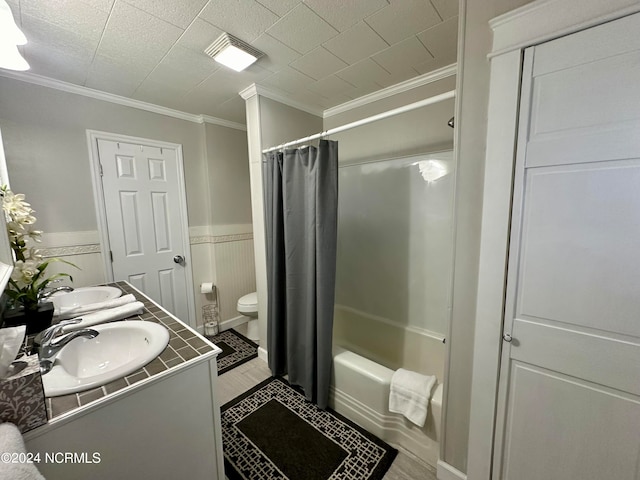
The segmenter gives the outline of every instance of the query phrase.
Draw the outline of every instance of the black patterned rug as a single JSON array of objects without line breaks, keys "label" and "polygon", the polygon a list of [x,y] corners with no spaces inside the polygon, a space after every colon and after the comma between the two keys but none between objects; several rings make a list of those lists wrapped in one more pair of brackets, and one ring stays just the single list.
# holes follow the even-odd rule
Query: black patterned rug
[{"label": "black patterned rug", "polygon": [[397,454],[397,450],[330,409],[324,411],[306,400],[303,394],[280,378],[270,378],[222,407],[222,429],[225,472],[229,480],[321,480],[334,479],[357,480],[381,480]]},{"label": "black patterned rug", "polygon": [[234,330],[230,329],[208,338],[215,344],[223,350],[217,357],[218,371],[218,375],[225,373],[232,369],[257,357],[257,351],[258,345]]}]

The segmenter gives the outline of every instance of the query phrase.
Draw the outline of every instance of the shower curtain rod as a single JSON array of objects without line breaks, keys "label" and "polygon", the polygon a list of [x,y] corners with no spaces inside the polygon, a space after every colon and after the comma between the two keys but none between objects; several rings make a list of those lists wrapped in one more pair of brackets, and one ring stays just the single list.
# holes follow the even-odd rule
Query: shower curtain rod
[{"label": "shower curtain rod", "polygon": [[360,126],[403,113],[419,108],[453,98],[455,97],[455,90],[438,95],[397,108],[375,115],[321,132],[310,136],[305,137],[276,146],[262,150],[262,153],[266,153],[309,141],[348,130]]}]

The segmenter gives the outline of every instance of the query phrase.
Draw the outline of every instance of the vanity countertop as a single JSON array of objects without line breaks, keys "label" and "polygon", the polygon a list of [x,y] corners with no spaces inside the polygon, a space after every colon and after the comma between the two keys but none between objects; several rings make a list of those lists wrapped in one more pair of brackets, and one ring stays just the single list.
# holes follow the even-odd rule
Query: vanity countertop
[{"label": "vanity countertop", "polygon": [[147,384],[155,377],[159,377],[182,368],[189,364],[210,360],[221,352],[221,349],[161,307],[127,282],[115,282],[107,285],[121,289],[124,295],[129,293],[135,295],[136,299],[144,304],[144,312],[140,315],[136,315],[120,321],[139,320],[155,322],[160,324],[167,328],[170,336],[169,343],[166,348],[159,356],[144,367],[124,377],[97,388],[77,393],[45,399],[49,422],[71,416],[76,412],[84,411],[88,405],[101,403],[111,397],[122,393],[137,384]]}]

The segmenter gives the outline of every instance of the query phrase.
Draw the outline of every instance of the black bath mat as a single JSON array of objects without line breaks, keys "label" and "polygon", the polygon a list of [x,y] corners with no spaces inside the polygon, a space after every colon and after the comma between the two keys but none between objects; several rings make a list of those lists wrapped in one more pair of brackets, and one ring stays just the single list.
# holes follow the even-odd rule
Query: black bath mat
[{"label": "black bath mat", "polygon": [[326,480],[330,478],[350,480],[381,480],[397,455],[397,451],[381,440],[330,409],[324,411],[304,399],[304,395],[281,378],[270,378],[222,407],[222,428],[225,474],[231,480],[274,480]]},{"label": "black bath mat", "polygon": [[209,337],[212,342],[223,350],[217,357],[218,371],[218,376],[230,370],[257,357],[257,351],[258,345],[234,330],[230,329],[222,332],[212,337]]}]

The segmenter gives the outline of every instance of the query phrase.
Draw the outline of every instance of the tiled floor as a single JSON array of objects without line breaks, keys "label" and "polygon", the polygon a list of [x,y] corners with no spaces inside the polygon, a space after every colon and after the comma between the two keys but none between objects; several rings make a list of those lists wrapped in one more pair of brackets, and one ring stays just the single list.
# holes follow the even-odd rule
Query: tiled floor
[{"label": "tiled floor", "polygon": [[[266,379],[270,376],[270,372],[265,362],[258,358],[256,358],[220,376],[218,380],[218,399],[221,406]],[[385,476],[383,480],[436,480],[435,474],[429,469],[406,454],[399,452],[393,464]]]}]

